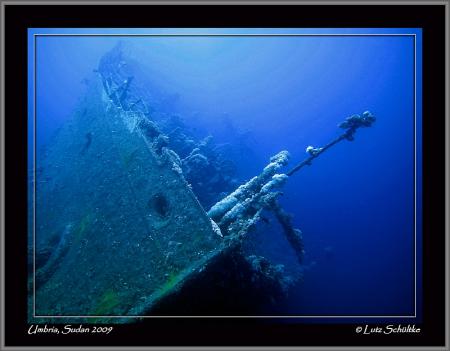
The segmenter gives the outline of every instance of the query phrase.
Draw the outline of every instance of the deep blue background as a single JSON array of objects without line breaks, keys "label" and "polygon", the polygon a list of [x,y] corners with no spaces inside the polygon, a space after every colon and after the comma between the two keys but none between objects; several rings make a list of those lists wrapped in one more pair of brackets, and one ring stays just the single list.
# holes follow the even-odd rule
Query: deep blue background
[{"label": "deep blue background", "polygon": [[[305,158],[305,146],[322,146],[338,135],[337,124],[349,115],[369,110],[378,117],[374,127],[358,131],[354,142],[342,142],[319,158],[314,163],[289,179],[282,202],[286,210],[294,214],[294,223],[303,231],[306,253],[304,282],[294,289],[284,307],[285,311],[305,315],[414,315],[414,36],[325,36],[303,36],[299,37],[199,37],[153,38],[81,37],[37,37],[37,145],[46,144],[54,131],[68,119],[85,87],[82,81],[96,67],[101,56],[120,40],[131,41],[137,55],[153,78],[155,87],[169,94],[178,94],[179,98],[168,108],[221,141],[227,141],[227,130],[222,120],[227,117],[239,131],[250,131],[249,145],[254,153],[253,162],[239,163],[240,175],[243,180],[258,173],[272,155],[283,149],[289,150],[292,156],[291,166]],[[276,30],[280,32],[338,33],[334,30]],[[420,34],[419,30],[376,30],[377,33],[399,32]],[[283,240],[274,231],[273,240]],[[420,113],[420,92],[417,107]]]}]

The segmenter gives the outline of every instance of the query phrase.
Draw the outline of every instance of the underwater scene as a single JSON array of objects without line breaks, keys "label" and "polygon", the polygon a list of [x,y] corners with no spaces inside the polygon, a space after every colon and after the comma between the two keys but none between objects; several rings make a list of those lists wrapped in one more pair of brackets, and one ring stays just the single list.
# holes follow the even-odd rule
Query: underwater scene
[{"label": "underwater scene", "polygon": [[398,320],[421,317],[421,110],[421,31],[417,29],[29,29],[29,119],[28,123],[29,265],[29,321],[52,322],[71,321],[121,323],[135,322],[140,318],[176,316],[270,317],[327,320],[375,319]]}]

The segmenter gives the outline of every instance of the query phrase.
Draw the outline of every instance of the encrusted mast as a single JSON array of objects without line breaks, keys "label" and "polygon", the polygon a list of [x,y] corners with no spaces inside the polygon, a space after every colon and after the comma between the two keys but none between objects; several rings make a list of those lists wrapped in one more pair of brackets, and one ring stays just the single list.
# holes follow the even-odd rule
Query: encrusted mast
[{"label": "encrusted mast", "polygon": [[309,146],[305,150],[310,156],[285,174],[276,172],[289,162],[289,151],[282,151],[270,159],[270,163],[265,167],[262,173],[239,187],[229,195],[210,208],[208,214],[218,225],[222,232],[228,235],[243,235],[260,219],[260,214],[264,209],[272,211],[280,223],[289,242],[295,251],[301,263],[304,252],[301,230],[292,227],[291,216],[282,209],[276,198],[283,193],[274,190],[283,186],[289,177],[306,165],[311,165],[313,160],[330,148],[343,140],[353,141],[357,129],[361,127],[370,127],[376,119],[368,110],[361,115],[353,115],[338,125],[341,129],[346,129],[344,133],[323,147],[317,148]]}]

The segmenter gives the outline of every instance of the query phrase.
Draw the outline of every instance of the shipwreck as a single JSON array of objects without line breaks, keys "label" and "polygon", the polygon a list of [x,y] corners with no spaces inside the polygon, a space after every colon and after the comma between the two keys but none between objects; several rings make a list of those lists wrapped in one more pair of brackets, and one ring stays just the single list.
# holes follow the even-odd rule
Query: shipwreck
[{"label": "shipwreck", "polygon": [[[48,147],[38,153],[33,184],[34,204],[30,210],[34,215],[30,222],[30,252],[29,303],[31,320],[51,320],[116,321],[127,322],[143,316],[178,315],[252,315],[259,305],[282,296],[293,282],[284,271],[282,266],[263,257],[244,253],[241,248],[249,233],[261,219],[263,211],[270,211],[278,221],[300,264],[304,253],[301,231],[293,226],[291,218],[278,201],[283,184],[300,169],[309,165],[324,152],[341,141],[352,140],[359,127],[370,127],[376,118],[369,112],[349,117],[340,125],[343,132],[324,147],[307,146],[307,159],[283,173],[289,161],[289,151],[282,151],[271,158],[260,174],[238,186],[220,172],[226,163],[213,153],[210,137],[195,143],[177,127],[167,133],[153,116],[152,96],[145,89],[148,79],[133,56],[119,45],[103,57],[87,83],[87,91],[70,120],[57,133]],[[195,183],[195,173],[205,163],[217,162],[210,185]]]}]

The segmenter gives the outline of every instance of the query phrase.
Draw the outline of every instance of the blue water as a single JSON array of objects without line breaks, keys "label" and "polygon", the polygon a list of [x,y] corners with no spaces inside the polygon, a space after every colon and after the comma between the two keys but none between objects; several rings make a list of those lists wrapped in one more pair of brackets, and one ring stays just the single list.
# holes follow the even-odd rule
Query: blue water
[{"label": "blue water", "polygon": [[[246,143],[253,162],[236,160],[241,181],[254,176],[264,167],[271,156],[284,149],[292,153],[291,167],[304,159],[306,145],[322,146],[340,134],[337,124],[350,115],[370,110],[377,118],[374,127],[358,130],[352,143],[344,140],[289,179],[281,201],[284,208],[294,215],[294,224],[302,230],[306,249],[304,280],[293,289],[282,307],[282,311],[303,315],[359,315],[408,316],[420,313],[420,215],[417,227],[417,293],[415,289],[415,194],[417,198],[417,213],[420,214],[420,174],[415,178],[415,134],[420,139],[420,29],[375,30],[276,30],[185,30],[191,33],[319,33],[323,34],[356,33],[413,33],[417,36],[332,36],[220,37],[37,37],[37,146],[48,144],[52,135],[69,117],[85,90],[83,80],[97,67],[100,57],[114,47],[119,40],[131,42],[154,84],[151,88],[175,97],[166,104],[167,111],[177,113],[199,130],[199,134],[212,134],[217,142],[227,142],[230,137],[225,120],[241,133],[247,133]],[[51,33],[76,32],[67,30],[35,30],[34,33]],[[417,141],[417,161],[420,167],[420,140]],[[127,33],[140,31],[115,30],[108,33]],[[414,89],[415,77],[418,83],[416,95]],[[274,233],[273,240],[284,239]],[[272,240],[262,243],[270,247]],[[415,69],[415,43],[417,48]]]}]

